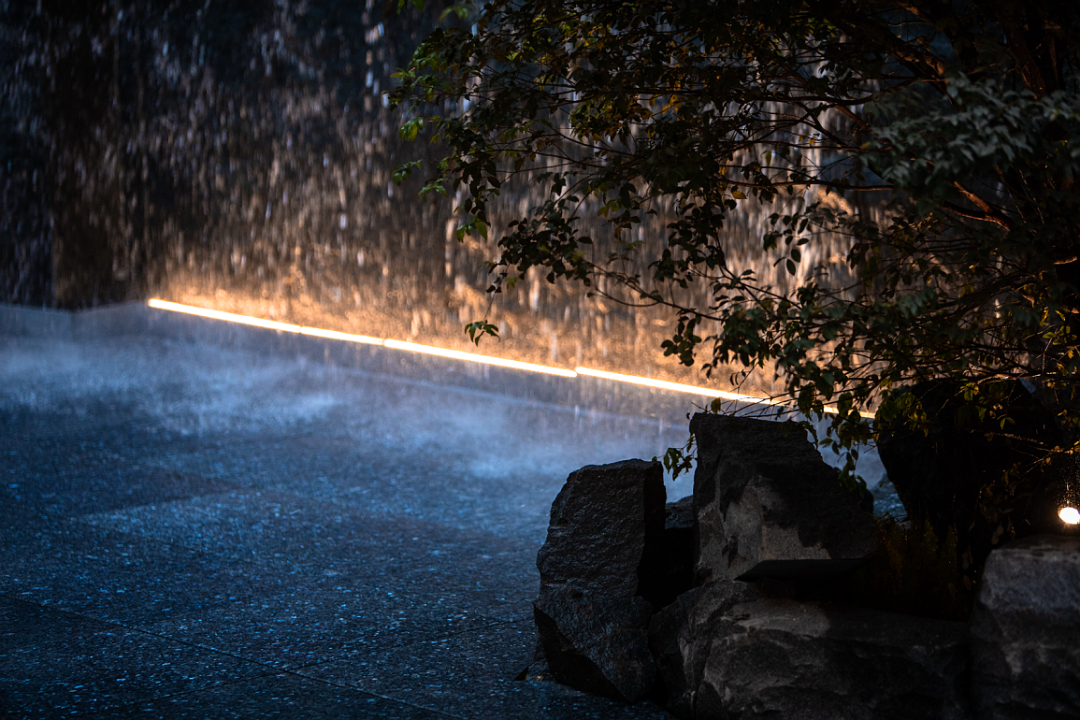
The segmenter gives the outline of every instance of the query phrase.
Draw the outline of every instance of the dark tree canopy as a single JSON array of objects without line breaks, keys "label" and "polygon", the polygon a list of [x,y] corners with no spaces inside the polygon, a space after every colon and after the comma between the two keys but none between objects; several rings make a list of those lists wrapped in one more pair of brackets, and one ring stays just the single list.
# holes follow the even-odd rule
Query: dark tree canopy
[{"label": "dark tree canopy", "polygon": [[[545,189],[546,197],[497,238],[503,256],[492,267],[496,293],[535,265],[552,280],[622,288],[625,298],[669,307],[673,318],[667,353],[710,370],[762,367],[781,374],[788,397],[810,418],[833,410],[830,441],[844,447],[873,436],[876,424],[924,422],[926,413],[904,386],[934,378],[952,378],[965,415],[1010,430],[1007,401],[1017,380],[1039,390],[1067,428],[1080,424],[1074,401],[1080,373],[1080,76],[1080,3],[1051,0],[647,0],[641,1],[493,0],[472,13],[476,24],[437,31],[421,46],[392,96],[414,112],[401,131],[407,138],[428,131],[449,150],[429,175],[426,192],[460,193],[461,233],[488,233],[495,197],[519,177]],[[765,282],[731,259],[725,233],[743,208],[764,205],[769,223],[759,242],[792,277],[786,288]],[[663,250],[648,258],[630,231],[650,212],[670,215]],[[847,253],[838,267],[811,266],[808,249],[825,237],[842,239]],[[686,303],[685,288],[704,289],[708,302]],[[610,238],[597,254],[599,222]],[[1043,459],[1067,448],[1042,447]],[[494,331],[480,322],[471,331]]]}]

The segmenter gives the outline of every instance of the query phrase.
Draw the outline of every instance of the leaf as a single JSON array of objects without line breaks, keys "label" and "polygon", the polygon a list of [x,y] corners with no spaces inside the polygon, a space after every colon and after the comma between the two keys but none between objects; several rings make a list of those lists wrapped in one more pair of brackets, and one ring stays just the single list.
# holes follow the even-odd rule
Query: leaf
[{"label": "leaf", "polygon": [[[456,235],[492,236],[475,262],[507,279],[493,287],[514,288],[511,276],[578,284],[587,293],[654,308],[679,325],[660,345],[663,353],[740,382],[750,370],[776,372],[764,382],[808,416],[832,421],[825,437],[844,453],[873,436],[872,424],[858,410],[875,410],[884,424],[926,417],[919,404],[898,400],[895,390],[928,377],[965,380],[1000,376],[1038,378],[1050,396],[1080,387],[1080,338],[1073,326],[1080,304],[1072,279],[1080,198],[1069,183],[1080,174],[1080,96],[1066,88],[1025,88],[1014,57],[997,35],[1011,19],[1010,3],[980,3],[978,23],[945,18],[936,26],[898,2],[809,5],[801,0],[724,3],[524,3],[496,0],[454,17],[470,26],[437,29],[398,76],[392,99],[427,125],[403,123],[403,139],[427,132],[445,153],[425,191],[451,195],[465,218]],[[1039,21],[1062,47],[1080,46],[1080,33],[1067,3],[1043,3]],[[1080,427],[1080,414],[1071,400],[1060,408],[1062,426]],[[946,59],[943,77],[909,58]],[[995,423],[1002,415],[974,409]],[[501,234],[487,226],[497,215]]]},{"label": "leaf", "polygon": [[471,322],[464,326],[470,338],[476,346],[479,346],[480,342],[484,335],[488,335],[499,339],[499,332],[497,327],[483,320]]},{"label": "leaf", "polygon": [[422,162],[420,160],[407,162],[399,166],[393,171],[392,178],[393,182],[398,186],[409,177],[412,173],[414,171],[420,167]]},{"label": "leaf", "polygon": [[460,21],[464,21],[468,19],[470,11],[469,7],[462,5],[451,5],[442,11],[438,18],[439,23],[443,23],[448,16],[453,15]]},{"label": "leaf", "polygon": [[424,117],[418,117],[406,121],[399,130],[399,136],[406,141],[413,141],[419,132],[421,132],[424,126]]}]

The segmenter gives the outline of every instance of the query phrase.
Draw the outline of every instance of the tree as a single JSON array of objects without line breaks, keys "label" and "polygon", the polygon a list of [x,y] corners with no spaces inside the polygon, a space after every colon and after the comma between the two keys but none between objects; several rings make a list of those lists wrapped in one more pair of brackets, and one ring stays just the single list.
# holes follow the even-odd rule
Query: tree
[{"label": "tree", "polygon": [[[807,417],[831,418],[823,441],[847,450],[890,425],[928,423],[927,410],[905,388],[922,380],[949,378],[963,417],[1010,433],[1009,402],[1017,380],[1037,388],[1066,428],[1080,429],[1075,403],[1080,371],[1080,42],[1080,4],[1050,0],[644,0],[633,2],[602,0],[492,0],[474,12],[475,25],[438,30],[421,45],[391,96],[414,112],[401,131],[408,139],[428,131],[448,149],[423,191],[460,195],[461,233],[488,233],[497,196],[522,178],[545,188],[546,199],[505,227],[490,289],[496,293],[536,266],[553,282],[576,281],[631,302],[667,306],[674,321],[664,351],[711,373],[736,368],[736,383],[752,368],[780,373],[787,395]],[[772,208],[760,237],[762,250],[792,276],[784,288],[766,282],[730,257],[724,240],[734,218],[753,205]],[[630,230],[649,217],[666,219],[665,242],[651,257]],[[844,262],[829,264],[809,252],[826,239],[844,245]],[[1077,446],[1037,448],[1036,461],[1074,450]],[[415,162],[399,170],[400,179],[419,167]],[[481,320],[471,332],[495,332]]]}]

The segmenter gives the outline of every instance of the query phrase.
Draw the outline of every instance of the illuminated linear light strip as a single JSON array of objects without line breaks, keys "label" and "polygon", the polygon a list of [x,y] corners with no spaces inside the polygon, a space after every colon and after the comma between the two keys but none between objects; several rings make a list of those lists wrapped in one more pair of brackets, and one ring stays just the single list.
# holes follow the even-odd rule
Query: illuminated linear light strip
[{"label": "illuminated linear light strip", "polygon": [[184,305],[152,298],[148,303],[152,308],[176,312],[268,329],[335,340],[385,346],[389,348],[495,366],[573,378],[578,374],[572,370],[446,349],[414,343],[389,339],[385,340],[367,336],[265,320],[254,317]]},{"label": "illuminated linear light strip", "polygon": [[[783,406],[788,405],[781,401],[708,388],[580,367],[572,370],[446,349],[404,341],[389,339],[385,340],[373,337],[273,321],[228,312],[205,309],[157,299],[150,299],[147,304],[152,308],[187,314],[268,329],[341,341],[384,346],[393,349],[507,368],[571,378],[587,376],[659,389],[753,404]],[[838,412],[836,408],[826,407],[824,412],[834,414]],[[873,418],[871,413],[859,413],[864,417]]]},{"label": "illuminated linear light strip", "polygon": [[[594,377],[682,393],[693,394],[738,402],[754,404],[791,407],[788,403],[773,399],[728,392],[709,388],[665,381],[649,379],[636,376],[610,372],[581,367],[576,368],[578,375]],[[838,408],[826,406],[823,410],[830,415],[839,413]],[[874,418],[873,414],[859,412],[863,417]]]},{"label": "illuminated linear light strip", "polygon": [[658,380],[582,367],[577,367],[576,370],[579,375],[594,377],[620,382],[628,383],[676,392],[699,395],[741,402],[749,402],[758,404],[781,405],[785,404],[778,401],[741,394],[727,392],[709,388]]},{"label": "illuminated linear light strip", "polygon": [[204,309],[156,299],[150,299],[147,304],[152,308],[176,312],[263,328],[299,334],[302,326],[265,320],[258,318],[231,313]]},{"label": "illuminated linear light strip", "polygon": [[383,344],[389,348],[483,364],[572,378],[576,378],[579,374],[572,370],[523,362],[495,357],[445,349],[432,346],[418,344],[410,342],[387,339]]},{"label": "illuminated linear light strip", "polygon": [[381,339],[367,336],[315,328],[305,326],[301,328],[301,334],[310,336],[356,343],[378,345],[384,345],[388,342]]},{"label": "illuminated linear light strip", "polygon": [[153,308],[176,312],[279,331],[324,338],[366,344],[383,345],[384,341],[378,338],[334,331],[266,320],[254,317],[219,311],[204,309],[156,299],[150,299],[147,304]]}]

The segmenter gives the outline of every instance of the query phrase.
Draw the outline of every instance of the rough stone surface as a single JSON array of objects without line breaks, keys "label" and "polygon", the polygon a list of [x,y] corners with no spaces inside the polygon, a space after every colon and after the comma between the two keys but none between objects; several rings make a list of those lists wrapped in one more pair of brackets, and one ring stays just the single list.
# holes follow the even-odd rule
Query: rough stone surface
[{"label": "rough stone surface", "polygon": [[550,668],[545,657],[542,644],[537,642],[532,659],[529,663],[515,678],[514,680],[539,682],[555,680],[552,676]]},{"label": "rough stone surface", "polygon": [[1011,543],[990,553],[972,615],[972,683],[977,715],[980,720],[1016,720],[1032,718],[1080,718],[1080,539],[1071,537],[1035,536]]},{"label": "rough stone surface", "polygon": [[825,580],[850,570],[876,552],[876,537],[871,513],[860,506],[859,498],[840,487],[836,470],[825,463],[797,424],[697,413],[691,423],[699,452],[694,488],[694,508],[698,529],[695,575],[698,585],[722,578],[768,578],[794,580]]},{"label": "rough stone surface", "polygon": [[[1015,384],[1009,401],[1012,423],[1006,437],[987,438],[987,433],[1001,432],[1000,426],[991,420],[965,429],[957,428],[957,415],[962,412],[955,399],[955,386],[946,381],[932,381],[916,384],[909,391],[919,398],[930,419],[929,431],[900,429],[884,434],[878,443],[879,455],[908,514],[917,522],[928,522],[941,538],[952,528],[957,528],[957,552],[963,566],[980,567],[998,538],[1053,532],[1060,526],[1055,502],[1066,477],[1071,476],[1071,464],[1066,475],[1057,467],[1039,471],[1031,467],[1031,459],[1038,454],[1037,444],[1052,447],[1064,443],[1053,414],[1044,407],[1020,383]],[[1005,471],[1016,466],[1025,473],[1013,490],[1016,498],[1011,512],[1003,514],[992,523],[978,513],[978,499],[984,488],[1000,483]]]},{"label": "rough stone surface", "polygon": [[790,720],[966,718],[969,712],[966,695],[968,645],[966,627],[960,623],[928,620],[820,603],[805,603],[766,597],[752,584],[721,580],[694,590],[655,616],[650,631],[659,665],[671,699],[670,709],[678,715],[700,719],[779,718]]},{"label": "rough stone surface", "polygon": [[692,534],[694,522],[693,509],[693,496],[689,495],[677,501],[669,503],[665,506],[665,531],[688,531]]},{"label": "rough stone surface", "polygon": [[649,626],[650,644],[667,697],[669,709],[679,716],[688,717],[692,715],[694,693],[701,681],[709,643],[700,641],[711,620],[722,615],[734,605],[759,599],[766,596],[756,585],[723,579],[692,589],[654,615]]},{"label": "rough stone surface", "polygon": [[693,587],[694,565],[694,525],[692,495],[665,506],[665,526],[658,543],[646,545],[640,577],[640,594],[657,609],[667,606]]},{"label": "rough stone surface", "polygon": [[535,604],[535,618],[545,656],[556,680],[581,689],[631,701],[643,696],[652,686],[656,671],[648,645],[647,626],[654,607],[640,595],[640,579],[647,545],[659,544],[665,521],[663,470],[659,463],[633,460],[601,466],[588,466],[572,473],[552,506],[547,540],[536,558],[542,582]]}]

